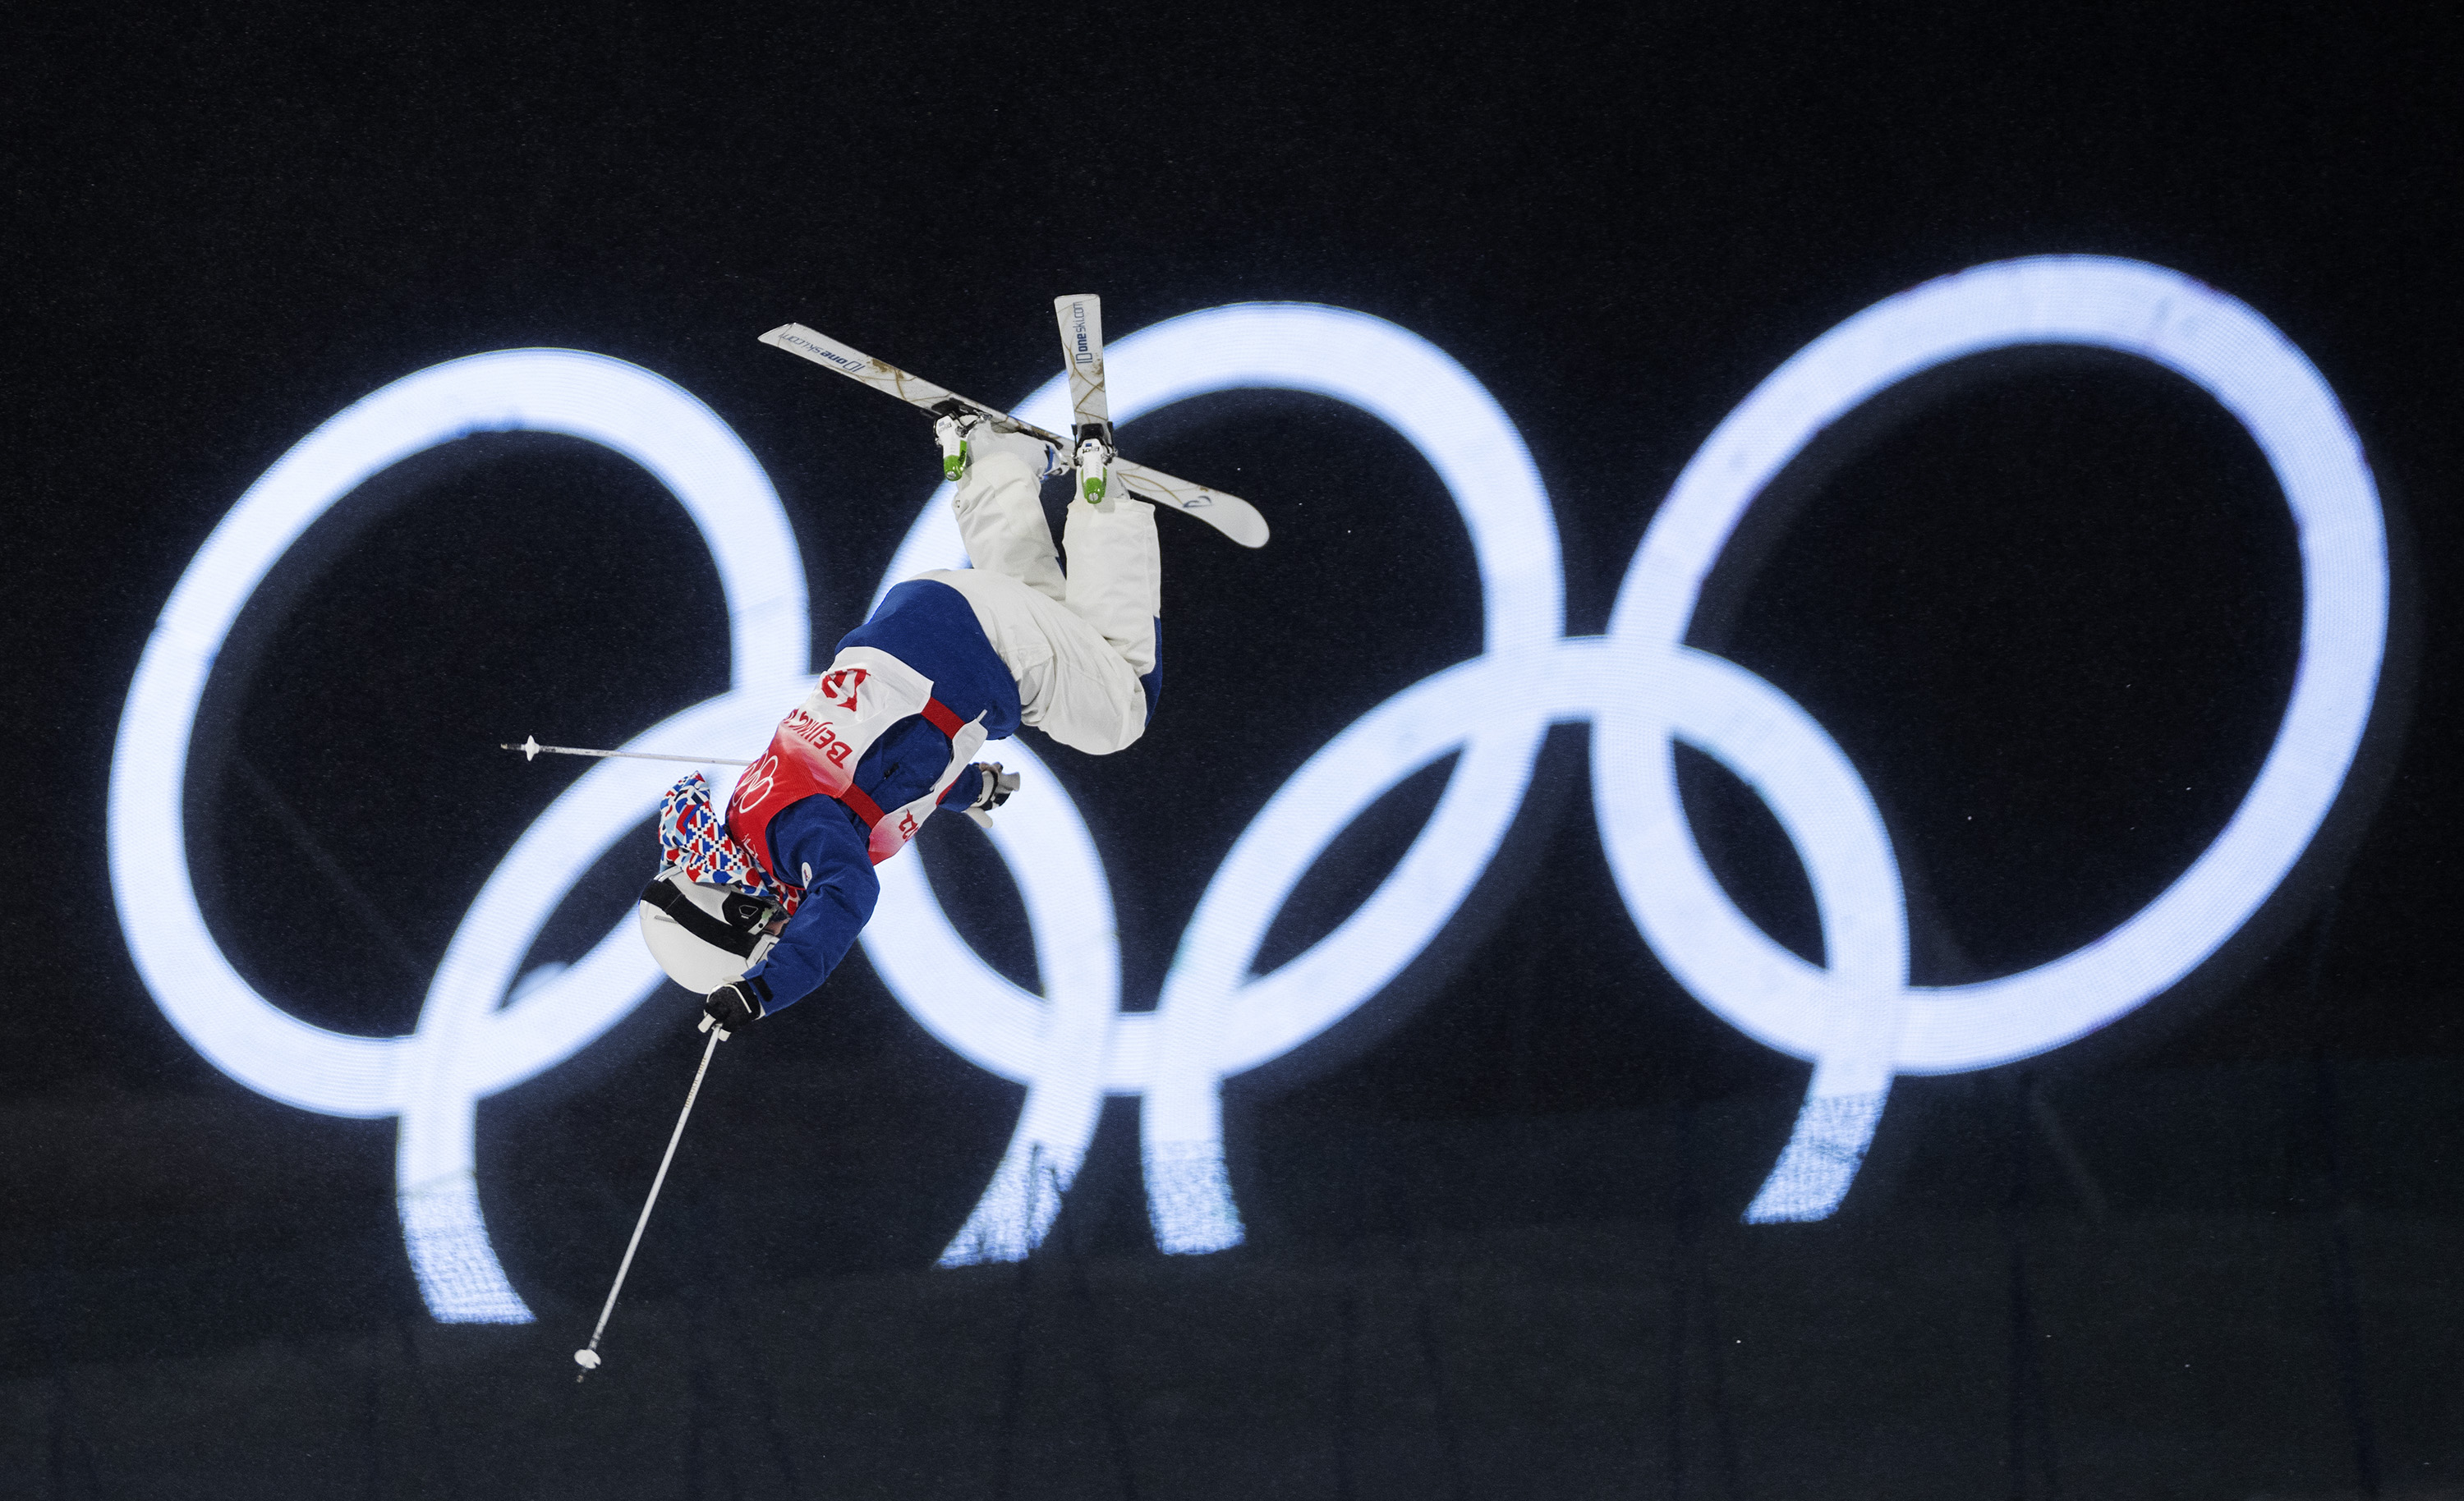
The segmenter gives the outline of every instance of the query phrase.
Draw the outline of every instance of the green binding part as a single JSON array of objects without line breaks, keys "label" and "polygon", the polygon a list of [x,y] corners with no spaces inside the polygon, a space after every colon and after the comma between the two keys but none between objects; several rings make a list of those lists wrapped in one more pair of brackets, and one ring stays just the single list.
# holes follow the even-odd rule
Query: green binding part
[{"label": "green binding part", "polygon": [[944,455],[942,463],[944,481],[955,483],[961,478],[968,455],[968,445],[962,440],[957,454]]},{"label": "green binding part", "polygon": [[1107,471],[1099,470],[1083,478],[1082,489],[1085,499],[1090,504],[1100,504],[1104,501],[1107,486]]}]

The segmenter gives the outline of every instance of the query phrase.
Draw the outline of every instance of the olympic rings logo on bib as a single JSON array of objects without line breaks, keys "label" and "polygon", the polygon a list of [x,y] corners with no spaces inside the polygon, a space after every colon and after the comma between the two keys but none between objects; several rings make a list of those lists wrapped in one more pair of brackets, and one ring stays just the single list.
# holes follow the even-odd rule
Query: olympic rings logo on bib
[{"label": "olympic rings logo on bib", "polygon": [[[1001,977],[957,935],[916,859],[888,861],[866,946],[877,973],[926,1030],[970,1061],[1028,1088],[1003,1162],[941,1258],[945,1266],[1023,1256],[1047,1233],[1110,1094],[1139,1098],[1144,1172],[1157,1245],[1175,1253],[1222,1250],[1244,1233],[1221,1143],[1221,1081],[1307,1044],[1384,989],[1449,922],[1507,837],[1551,722],[1591,722],[1595,811],[1621,899],[1657,955],[1694,997],[1751,1038],[1814,1064],[1793,1135],[1745,1213],[1749,1220],[1820,1219],[1835,1210],[1855,1177],[1896,1075],[1983,1069],[2061,1047],[2176,985],[2246,923],[2295,866],[2344,782],[2375,700],[2388,609],[2384,523],[2374,484],[2334,395],[2301,353],[2249,307],[2168,270],[2112,258],[2045,257],[1982,266],[1881,301],[1817,338],[1770,376],[1705,442],[1649,524],[1601,638],[1564,635],[1559,545],[1544,486],[1510,420],[1455,360],[1392,323],[1324,306],[1252,303],[1183,315],[1118,341],[1107,354],[1115,422],[1214,390],[1269,386],[1345,400],[1397,428],[1437,470],[1469,529],[1481,576],[1483,652],[1389,698],[1309,759],[1233,844],[1191,917],[1155,1012],[1123,1012],[1108,872],[1081,816],[1022,741],[1002,747],[1032,777],[990,831],[1032,924],[1041,995]],[[2094,345],[2154,360],[2204,388],[2246,426],[2271,463],[2299,528],[2303,597],[2302,654],[2281,725],[2255,781],[2215,842],[2148,906],[2094,944],[2019,974],[1955,988],[1911,986],[1899,863],[1865,783],[1826,731],[1768,682],[1683,642],[1704,579],[1760,489],[1823,427],[1895,382],[1962,356],[2037,342]],[[565,970],[515,974],[549,913],[615,839],[649,816],[671,777],[657,763],[601,761],[516,840],[455,933],[410,1036],[353,1037],[302,1023],[247,986],[207,931],[189,878],[180,802],[192,725],[216,651],[255,587],[302,530],[360,482],[403,458],[473,430],[532,429],[589,438],[643,464],[684,504],[711,543],[731,615],[731,690],[646,730],[624,749],[669,752],[759,741],[811,686],[803,563],[776,493],[745,446],[698,401],[637,366],[575,351],[514,350],[424,369],[363,400],[306,437],[243,495],[185,573],[137,669],[113,756],[110,815],[112,884],[133,957],[165,1015],[215,1066],[267,1096],[322,1114],[401,1118],[396,1189],[408,1254],[430,1310],[444,1321],[528,1319],[489,1242],[473,1178],[475,1104],[585,1048],[662,982],[627,919]],[[1770,805],[1807,868],[1821,926],[1823,965],[1792,954],[1739,912],[1705,863],[1678,799],[1673,746],[1682,740],[1724,763]],[[1387,878],[1335,931],[1267,974],[1251,972],[1269,924],[1327,844],[1386,789],[1448,754],[1459,759],[1429,819]],[[880,586],[964,559],[944,485],[926,504]],[[1066,376],[1016,409],[1030,424],[1067,424]]]},{"label": "olympic rings logo on bib", "polygon": [[769,752],[749,767],[740,774],[735,796],[736,806],[747,812],[759,807],[775,789],[775,781],[779,767],[779,757]]}]

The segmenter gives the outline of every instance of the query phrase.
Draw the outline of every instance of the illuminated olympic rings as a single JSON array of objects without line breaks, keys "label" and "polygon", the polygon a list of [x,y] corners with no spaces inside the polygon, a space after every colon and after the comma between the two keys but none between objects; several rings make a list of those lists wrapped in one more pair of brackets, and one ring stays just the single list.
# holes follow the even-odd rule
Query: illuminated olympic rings
[{"label": "illuminated olympic rings", "polygon": [[[1182,1253],[1225,1248],[1243,1234],[1221,1151],[1220,1083],[1312,1039],[1387,986],[1449,920],[1508,834],[1550,723],[1592,720],[1595,806],[1618,890],[1652,946],[1693,995],[1748,1035],[1815,1065],[1791,1142],[1746,1213],[1756,1221],[1825,1217],[1851,1184],[1894,1075],[1979,1069],[2050,1050],[2118,1018],[2184,977],[2247,921],[2306,848],[2348,772],[2374,699],[2387,612],[2384,529],[2374,486],[2334,396],[2299,352],[2246,306],[2168,271],[2123,260],[2055,256],[1986,266],[1885,299],[1787,361],[1712,433],[1652,521],[1602,638],[1564,637],[1559,548],[1544,488],[1509,420],[1461,365],[1393,324],[1322,306],[1243,305],[1189,315],[1122,339],[1107,354],[1119,421],[1206,391],[1260,386],[1310,391],[1360,405],[1412,440],[1449,489],[1470,532],[1483,583],[1484,653],[1388,699],[1309,760],[1238,839],[1199,903],[1153,1012],[1121,1012],[1117,947],[1103,860],[1057,778],[1038,775],[991,832],[1023,896],[1045,994],[1026,993],[983,964],[943,918],[919,860],[889,861],[867,948],[883,979],[923,1026],[963,1056],[1029,1089],[1009,1150],[943,1264],[1019,1257],[1045,1234],[1109,1094],[1141,1097],[1146,1178],[1157,1244]],[[2300,663],[2282,723],[2257,779],[2215,843],[2154,903],[2101,940],[2024,973],[1954,989],[1910,987],[1899,865],[1863,781],[1822,729],[1767,682],[1682,642],[1704,578],[1761,488],[1823,426],[1895,381],[1967,355],[2029,342],[2096,345],[2153,359],[2202,386],[2246,425],[2274,467],[2299,528],[2305,606]],[[489,1247],[471,1171],[474,1101],[569,1057],[658,987],[627,920],[570,969],[515,977],[547,915],[612,841],[649,815],[669,772],[609,761],[583,774],[515,845],[456,933],[411,1037],[347,1037],[296,1021],[247,988],[207,933],[187,877],[180,798],[191,723],[215,652],[258,580],[311,520],[378,468],[467,431],[524,427],[589,437],[643,463],[685,504],[711,543],[732,614],[734,688],[636,737],[630,750],[726,747],[765,736],[808,672],[802,565],[774,492],[734,434],[682,391],[627,364],[570,351],[505,351],[425,370],[365,399],[305,439],[245,495],[185,575],[140,665],[115,751],[110,817],[114,890],[137,964],[168,1017],[217,1066],[270,1097],[332,1115],[402,1116],[398,1188],[407,1248],[430,1308],[444,1320],[527,1318]],[[1756,788],[1804,859],[1820,917],[1826,965],[1803,962],[1746,920],[1712,878],[1680,812],[1672,744],[1699,747]],[[1267,975],[1249,972],[1267,926],[1310,863],[1353,818],[1398,780],[1450,753],[1461,757],[1430,819],[1390,875],[1334,932]],[[882,585],[964,555],[937,493],[893,559]],[[1017,410],[1027,421],[1057,426],[1067,399],[1057,378]]]}]

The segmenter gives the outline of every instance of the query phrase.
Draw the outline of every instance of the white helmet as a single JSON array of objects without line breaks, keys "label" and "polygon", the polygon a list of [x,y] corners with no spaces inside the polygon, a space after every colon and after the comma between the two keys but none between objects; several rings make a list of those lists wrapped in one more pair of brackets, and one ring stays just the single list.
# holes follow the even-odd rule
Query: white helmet
[{"label": "white helmet", "polygon": [[777,903],[732,886],[692,881],[677,866],[664,867],[644,890],[639,906],[640,926],[651,954],[670,978],[686,990],[705,996],[759,963],[778,939],[768,926],[785,914]]}]

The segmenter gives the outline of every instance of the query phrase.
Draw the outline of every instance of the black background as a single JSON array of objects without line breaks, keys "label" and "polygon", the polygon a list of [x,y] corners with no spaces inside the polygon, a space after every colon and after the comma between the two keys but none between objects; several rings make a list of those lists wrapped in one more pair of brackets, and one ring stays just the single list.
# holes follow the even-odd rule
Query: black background
[{"label": "black background", "polygon": [[[287,1342],[305,1351],[422,1327],[392,1218],[390,1124],[315,1118],[260,1099],[215,1073],[153,1008],[121,946],[106,889],[102,810],[129,675],[163,602],[233,500],[316,424],[385,382],[442,359],[500,347],[593,349],[654,369],[710,403],[743,437],[785,499],[810,576],[817,653],[852,624],[928,490],[934,454],[913,413],[758,344],[789,318],[990,402],[1014,402],[1050,374],[1049,298],[1101,293],[1113,337],[1181,312],[1252,298],[1325,302],[1391,319],[1447,351],[1490,390],[1524,434],[1555,507],[1566,564],[1567,626],[1598,631],[1668,482],[1723,416],[1779,362],[1845,316],[1931,276],[2020,254],[2140,257],[2244,300],[2308,354],[2360,432],[2391,511],[2396,638],[2369,752],[2333,837],[2248,937],[2114,1034],[1993,1076],[1903,1082],[1842,1221],[2010,1215],[2004,1158],[1962,1146],[2045,1091],[2139,1090],[2165,1104],[2086,1154],[2123,1213],[2375,1211],[2442,1227],[2452,1253],[2461,1020],[2439,896],[2462,827],[2449,782],[2456,641],[2456,48],[2426,12],[2255,7],[1871,11],[1723,5],[1549,12],[663,15],[643,8],[581,22],[401,15],[23,21],[6,134],[14,292],[7,554],[11,652],[0,689],[21,752],[4,1051],[6,1368],[50,1494],[109,1493],[120,1454],[87,1372]],[[1917,980],[2010,973],[2108,931],[2177,876],[2224,825],[2263,754],[2291,680],[2300,593],[2290,521],[2262,458],[2233,422],[2191,386],[2117,356],[1969,363],[1776,492],[1721,570],[1695,642],[1724,652],[1802,704],[1840,742],[1884,810],[1917,912]],[[465,440],[367,486],[251,607],[191,767],[190,838],[201,896],[233,963],[299,1016],[369,1033],[406,1031],[451,929],[509,843],[573,774],[493,748],[532,734],[606,746],[720,690],[726,681],[717,580],[680,509],[626,462],[586,445],[531,435]],[[1661,1199],[1563,1167],[1548,1131],[1673,1111],[1707,1164],[1674,1201],[1727,1225],[1783,1141],[1805,1073],[1698,1008],[1659,968],[1609,886],[1589,808],[1585,729],[1553,732],[1528,813],[1536,859],[1493,875],[1454,940],[1345,1036],[1234,1091],[1232,1147],[1254,1245],[1220,1264],[1163,1263],[1146,1247],[1131,1155],[1134,1116],[1117,1101],[1065,1223],[1119,1275],[1233,1276],[1361,1239],[1359,1182],[1407,1179],[1433,1141],[1481,1142],[1505,1178],[1575,1186],[1426,1198],[1427,1233],[1655,1216]],[[1124,429],[1134,456],[1251,496],[1277,530],[1254,555],[1166,517],[1167,691],[1153,730],[1108,761],[1038,745],[1089,819],[1120,903],[1128,1005],[1148,1006],[1197,896],[1264,801],[1309,754],[1373,706],[1478,649],[1477,568],[1442,487],[1374,419],[1314,397],[1206,397]],[[860,960],[746,1043],[680,1163],[675,1223],[655,1226],[635,1287],[648,1302],[835,1279],[917,1276],[967,1213],[1015,1115],[1017,1090],[973,1069],[919,1032]],[[2189,1439],[2232,1425],[2198,1402],[2128,1439],[2059,1439],[2066,1400],[2018,1357],[1969,1429],[1992,1486],[2235,1494],[2464,1482],[2452,1345],[2374,1353],[2348,1248],[2284,1252],[2329,1290],[2315,1437],[2292,1468],[2230,1479],[2194,1468]],[[479,1170],[493,1229],[514,1280],[561,1339],[585,1329],[679,1085],[687,1004],[665,991],[606,1043],[481,1107]],[[1768,930],[1818,955],[1811,898],[1774,821],[1709,762],[1683,771],[1695,823],[1724,881]],[[1362,896],[1431,805],[1442,772],[1408,782],[1338,845],[1280,922],[1262,964],[1297,952]],[[2421,1082],[2387,1131],[2242,1185],[2243,1105],[2279,1128],[2385,1064]],[[1754,1444],[1630,1475],[1610,1456],[1574,1461],[1552,1493],[1757,1494]],[[960,925],[1029,978],[1015,901],[979,839],[935,824],[922,857],[980,892]],[[568,958],[624,910],[648,841],[638,836],[575,896],[538,959]],[[446,1424],[373,1446],[367,1494],[407,1455],[495,1454]],[[1924,1481],[1947,1427],[1862,1450],[1874,1485]],[[1695,1429],[1697,1396],[1652,1397],[1619,1443]],[[1033,1490],[1031,1465],[879,1485]],[[2453,1280],[2431,1279],[2407,1316],[2459,1329]],[[1292,1493],[1379,1493],[1372,1470],[1344,1464]],[[1533,1410],[1558,1402],[1545,1360],[1522,1378]]]}]

